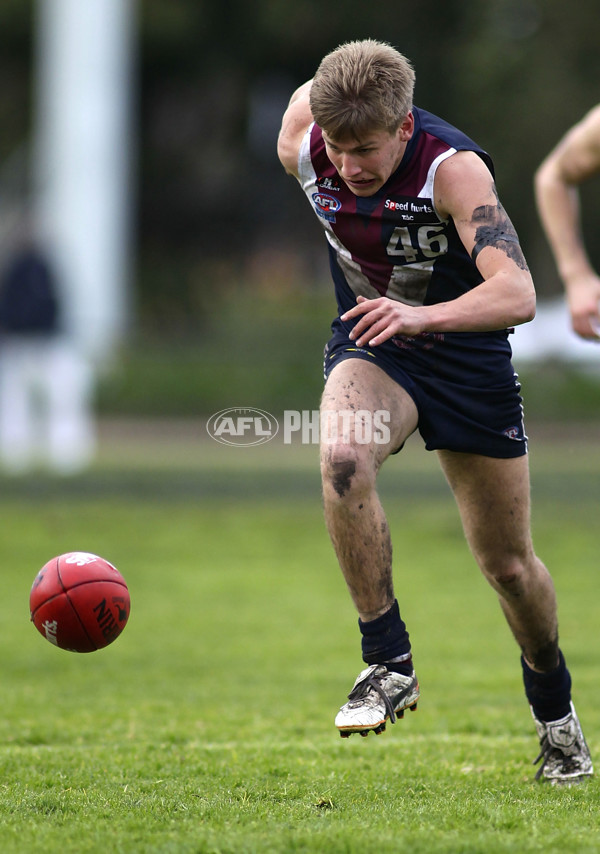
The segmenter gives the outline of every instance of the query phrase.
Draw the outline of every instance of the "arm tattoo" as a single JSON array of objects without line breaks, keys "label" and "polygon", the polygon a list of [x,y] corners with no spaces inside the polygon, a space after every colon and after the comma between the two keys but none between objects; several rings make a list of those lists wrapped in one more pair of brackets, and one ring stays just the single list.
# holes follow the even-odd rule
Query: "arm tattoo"
[{"label": "arm tattoo", "polygon": [[522,269],[528,269],[525,259],[521,250],[517,234],[509,218],[499,200],[495,188],[494,189],[498,205],[483,205],[476,208],[472,215],[472,223],[476,225],[475,238],[475,244],[471,254],[471,259],[475,262],[478,255],[484,247],[491,246],[501,250]]}]

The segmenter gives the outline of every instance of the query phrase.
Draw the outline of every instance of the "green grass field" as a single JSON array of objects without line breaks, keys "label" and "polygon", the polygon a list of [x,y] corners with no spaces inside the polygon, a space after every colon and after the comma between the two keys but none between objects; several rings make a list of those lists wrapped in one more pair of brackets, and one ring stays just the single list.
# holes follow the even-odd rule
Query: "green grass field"
[{"label": "green grass field", "polygon": [[[201,438],[201,428],[192,422],[178,433],[160,428],[107,431],[98,464],[90,473],[66,482],[43,477],[0,481],[2,589],[2,714],[0,718],[0,851],[23,854],[266,852],[482,852],[600,852],[599,784],[596,779],[580,787],[555,789],[533,782],[537,743],[520,682],[519,656],[494,599],[466,550],[453,503],[433,460],[414,443],[383,472],[381,486],[394,537],[397,591],[410,631],[423,694],[418,708],[378,737],[340,739],[332,721],[361,665],[356,620],[322,521],[314,448],[226,448]],[[568,435],[557,442],[542,436],[532,455],[535,546],[553,572],[559,596],[562,645],[574,675],[574,698],[594,757],[600,763],[598,509],[600,498],[600,446]],[[129,583],[133,607],[129,624],[114,646],[86,656],[63,652],[45,642],[28,621],[28,594],[36,570],[51,556],[71,549],[97,552],[117,564]]]}]

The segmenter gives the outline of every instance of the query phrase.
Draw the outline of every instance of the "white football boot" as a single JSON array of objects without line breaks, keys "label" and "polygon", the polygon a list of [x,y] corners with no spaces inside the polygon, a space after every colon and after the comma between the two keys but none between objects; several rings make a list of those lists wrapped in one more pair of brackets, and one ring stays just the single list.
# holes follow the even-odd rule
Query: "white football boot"
[{"label": "white football boot", "polygon": [[342,706],[335,719],[335,724],[343,738],[355,733],[365,736],[370,732],[377,734],[384,732],[388,718],[393,724],[397,717],[402,717],[407,706],[412,711],[416,710],[419,697],[419,686],[414,670],[409,677],[388,670],[385,665],[376,664],[368,667],[359,674],[348,697],[348,702]]},{"label": "white football boot", "polygon": [[543,760],[536,774],[535,780],[546,780],[553,784],[567,784],[578,783],[593,775],[592,760],[574,707],[571,702],[571,711],[563,718],[550,722],[542,722],[532,713],[540,744],[540,752],[534,764]]}]

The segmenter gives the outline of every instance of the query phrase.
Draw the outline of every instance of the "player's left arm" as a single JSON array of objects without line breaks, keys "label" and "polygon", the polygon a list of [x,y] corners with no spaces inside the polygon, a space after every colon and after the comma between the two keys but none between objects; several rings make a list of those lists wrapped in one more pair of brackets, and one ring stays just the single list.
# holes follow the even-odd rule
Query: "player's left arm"
[{"label": "player's left arm", "polygon": [[534,317],[536,300],[534,284],[520,245],[517,233],[499,198],[492,176],[482,159],[473,152],[464,151],[456,154],[440,164],[435,180],[435,201],[439,216],[451,216],[464,246],[483,277],[482,283],[457,299],[437,306],[442,329],[469,329],[487,331],[506,328],[530,321]]},{"label": "player's left arm", "polygon": [[534,285],[515,230],[498,197],[492,176],[482,159],[475,152],[457,152],[439,165],[436,175],[434,191],[436,210],[442,218],[452,218],[460,238],[483,278],[482,283],[454,300],[433,305],[413,307],[384,297],[373,300],[358,297],[358,305],[342,316],[343,320],[359,319],[350,336],[361,346],[368,344],[374,346],[398,334],[413,335],[425,332],[494,331],[530,321],[534,317],[536,300]]}]

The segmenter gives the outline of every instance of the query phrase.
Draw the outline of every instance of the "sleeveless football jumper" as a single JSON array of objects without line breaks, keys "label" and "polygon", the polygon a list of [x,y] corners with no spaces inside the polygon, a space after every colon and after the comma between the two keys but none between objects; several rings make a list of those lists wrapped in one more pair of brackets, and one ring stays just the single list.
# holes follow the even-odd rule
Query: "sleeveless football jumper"
[{"label": "sleeveless football jumper", "polygon": [[502,458],[521,456],[527,452],[519,381],[513,369],[507,329],[489,332],[428,332],[412,337],[398,335],[375,347],[359,347],[348,337],[355,321],[342,322],[339,317],[355,305],[359,295],[372,299],[383,296],[414,306],[450,301],[480,284],[484,280],[464,247],[451,218],[439,218],[433,203],[434,176],[440,163],[460,150],[475,151],[494,175],[490,156],[458,129],[425,111],[414,107],[415,128],[399,166],[380,190],[368,197],[358,197],[345,185],[327,155],[321,129],[313,122],[304,137],[299,154],[299,181],[326,235],[339,316],[332,322],[332,337],[325,348],[324,367],[325,377],[341,359],[360,358],[378,365],[411,395],[419,412],[419,429],[428,450],[444,449]]}]

